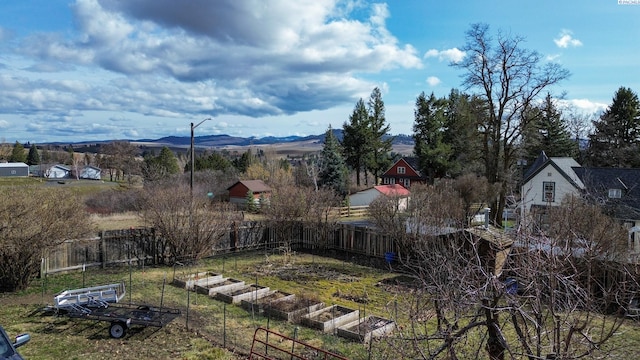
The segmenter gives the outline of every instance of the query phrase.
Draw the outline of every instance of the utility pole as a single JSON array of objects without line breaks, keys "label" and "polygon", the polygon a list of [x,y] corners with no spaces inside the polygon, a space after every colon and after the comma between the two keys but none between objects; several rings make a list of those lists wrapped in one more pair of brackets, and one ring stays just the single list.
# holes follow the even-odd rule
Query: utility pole
[{"label": "utility pole", "polygon": [[191,196],[193,196],[194,173],[195,160],[194,139],[194,129],[206,121],[211,120],[213,120],[211,118],[207,118],[195,125],[192,121],[191,126],[191,142],[190,147],[191,157],[190,178],[190,186]]}]

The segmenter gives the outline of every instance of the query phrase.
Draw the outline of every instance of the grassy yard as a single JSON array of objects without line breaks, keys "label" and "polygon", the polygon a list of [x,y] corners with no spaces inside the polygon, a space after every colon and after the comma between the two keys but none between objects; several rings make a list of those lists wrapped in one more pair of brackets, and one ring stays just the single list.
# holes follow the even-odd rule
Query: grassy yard
[{"label": "grassy yard", "polygon": [[[32,341],[19,350],[27,359],[110,359],[116,357],[122,359],[227,359],[246,358],[256,328],[262,326],[352,359],[398,359],[398,353],[388,347],[385,341],[373,342],[371,347],[302,326],[268,318],[235,305],[229,304],[171,285],[174,276],[180,278],[200,272],[211,272],[293,294],[318,298],[328,306],[337,305],[360,311],[362,315],[375,315],[386,318],[397,319],[403,331],[409,330],[406,305],[411,295],[405,290],[382,285],[399,275],[386,270],[361,266],[331,258],[300,254],[289,257],[261,252],[231,256],[221,256],[203,261],[199,265],[149,268],[123,266],[57,275],[35,280],[28,290],[14,294],[0,294],[0,321],[11,337],[23,332],[31,333]],[[140,304],[180,308],[183,314],[167,326],[160,328],[134,328],[122,339],[111,339],[108,334],[109,323],[50,316],[39,311],[44,305],[53,303],[54,294],[63,290],[111,283],[125,281],[128,293],[122,301]],[[607,349],[612,351],[595,354],[593,358],[635,358],[640,351],[640,328],[636,322],[627,322],[614,337]],[[468,339],[470,357],[477,347],[479,336]],[[221,350],[222,345],[231,350]]]},{"label": "grassy yard", "polygon": [[[331,335],[327,335],[305,327],[267,318],[243,309],[237,305],[226,304],[214,299],[170,285],[174,275],[179,278],[197,272],[207,271],[219,273],[229,277],[299,295],[314,295],[329,305],[337,304],[369,314],[385,315],[385,305],[393,300],[393,295],[386,293],[375,284],[394,274],[388,272],[351,264],[328,258],[299,254],[285,260],[281,255],[254,254],[234,257],[221,257],[204,261],[201,265],[170,268],[155,268],[121,267],[51,276],[36,280],[28,290],[14,294],[0,294],[0,320],[11,337],[23,332],[29,332],[33,339],[19,350],[26,358],[43,359],[107,359],[115,356],[124,359],[154,358],[159,359],[220,359],[235,358],[229,352],[218,349],[223,344],[237,352],[239,357],[249,351],[254,331],[259,325],[290,336],[294,335],[316,346],[341,353],[353,359],[366,358],[368,347]],[[125,281],[127,288],[126,302],[176,307],[182,309],[182,315],[166,327],[133,329],[122,340],[111,339],[108,334],[108,323],[45,315],[38,311],[44,305],[53,303],[53,295],[63,290],[111,283]],[[187,323],[187,297],[189,301],[189,320]]]}]

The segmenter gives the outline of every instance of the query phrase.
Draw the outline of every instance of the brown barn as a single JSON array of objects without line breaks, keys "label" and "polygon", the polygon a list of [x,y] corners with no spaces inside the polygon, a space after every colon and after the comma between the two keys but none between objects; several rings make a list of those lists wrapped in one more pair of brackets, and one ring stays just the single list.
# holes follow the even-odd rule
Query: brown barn
[{"label": "brown barn", "polygon": [[231,203],[247,205],[247,194],[251,192],[256,203],[260,202],[260,198],[268,199],[271,195],[272,189],[261,180],[241,180],[227,188],[229,195],[229,200]]}]

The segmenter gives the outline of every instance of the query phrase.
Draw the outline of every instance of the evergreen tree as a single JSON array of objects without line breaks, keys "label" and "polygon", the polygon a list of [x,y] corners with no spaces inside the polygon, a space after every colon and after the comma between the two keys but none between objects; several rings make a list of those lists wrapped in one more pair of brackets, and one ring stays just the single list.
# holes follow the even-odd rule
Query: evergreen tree
[{"label": "evergreen tree", "polygon": [[334,135],[330,126],[325,135],[325,142],[320,157],[321,166],[319,176],[319,186],[326,187],[333,189],[337,193],[345,196],[347,187],[347,169],[343,158],[340,144]]},{"label": "evergreen tree", "polygon": [[164,146],[161,150],[160,153],[156,159],[156,161],[164,170],[165,168],[166,173],[171,175],[176,174],[180,172],[180,168],[178,164],[177,160],[174,154],[168,147]]},{"label": "evergreen tree", "polygon": [[9,162],[26,162],[27,160],[27,155],[25,154],[25,150],[23,145],[16,141],[12,150],[11,157],[10,155]]},{"label": "evergreen tree", "polygon": [[240,158],[237,158],[233,160],[233,164],[240,173],[242,173],[246,172],[247,168],[254,162],[254,157],[252,154],[251,149],[249,149],[244,153],[242,154]]},{"label": "evergreen tree", "polygon": [[542,150],[550,157],[573,157],[577,155],[578,145],[572,138],[561,112],[556,107],[550,94],[548,93],[542,105],[531,110],[529,114],[533,119],[531,128],[523,134],[525,157],[528,163],[533,163]]},{"label": "evergreen tree", "polygon": [[153,152],[147,153],[144,158],[144,175],[146,180],[159,180],[180,172],[180,168],[178,164],[177,159],[174,154],[169,148],[165,146],[161,150],[158,156],[154,156]]},{"label": "evergreen tree", "polygon": [[356,185],[360,187],[360,179],[361,171],[364,166],[368,151],[368,145],[367,140],[370,136],[367,134],[368,130],[368,112],[362,97],[356,104],[352,113],[349,118],[349,123],[345,122],[343,125],[343,135],[342,148],[346,164],[356,171]]},{"label": "evergreen tree", "polygon": [[615,93],[612,104],[605,112],[598,121],[594,121],[594,131],[589,137],[588,158],[591,166],[612,167],[640,167],[640,102],[637,95],[630,88],[620,87]]},{"label": "evergreen tree", "polygon": [[30,165],[37,165],[41,162],[39,153],[36,145],[35,144],[31,144],[28,154],[27,159],[27,164]]},{"label": "evergreen tree", "polygon": [[369,113],[368,122],[369,131],[366,133],[369,135],[366,140],[369,145],[369,155],[366,159],[367,163],[366,165],[373,174],[376,183],[380,174],[390,166],[391,161],[389,154],[392,149],[393,138],[389,136],[390,127],[386,123],[384,103],[382,99],[381,91],[376,87],[372,92],[369,100],[368,109]]},{"label": "evergreen tree", "polygon": [[452,153],[451,145],[444,142],[444,132],[447,121],[446,112],[448,105],[448,100],[444,98],[437,99],[432,92],[428,100],[423,91],[416,100],[416,108],[414,111],[415,118],[413,127],[414,149],[414,153],[418,158],[420,169],[424,174],[428,174],[429,181],[432,183],[435,178],[439,178],[446,175],[450,167],[450,160]]},{"label": "evergreen tree", "polygon": [[258,206],[256,203],[254,195],[252,191],[248,189],[246,196],[245,195],[246,207],[247,211],[251,213],[257,213],[258,211]]},{"label": "evergreen tree", "polygon": [[452,89],[447,100],[446,123],[443,133],[443,142],[451,147],[451,153],[447,171],[453,178],[464,173],[474,173],[478,174],[482,173],[482,164],[480,155],[482,147],[482,138],[478,131],[478,124],[480,119],[487,115],[483,114],[485,108],[485,102],[477,97],[462,93],[455,89]]}]

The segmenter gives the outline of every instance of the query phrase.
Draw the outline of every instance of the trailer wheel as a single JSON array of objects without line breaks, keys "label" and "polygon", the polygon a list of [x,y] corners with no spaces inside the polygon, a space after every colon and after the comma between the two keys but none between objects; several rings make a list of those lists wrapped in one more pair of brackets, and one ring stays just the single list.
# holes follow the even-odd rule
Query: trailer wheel
[{"label": "trailer wheel", "polygon": [[125,324],[121,322],[113,322],[110,327],[109,329],[109,333],[111,337],[117,339],[121,338],[125,335],[126,329]]}]

